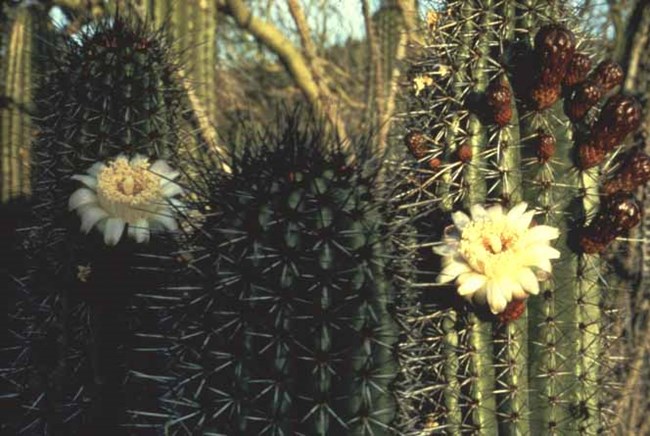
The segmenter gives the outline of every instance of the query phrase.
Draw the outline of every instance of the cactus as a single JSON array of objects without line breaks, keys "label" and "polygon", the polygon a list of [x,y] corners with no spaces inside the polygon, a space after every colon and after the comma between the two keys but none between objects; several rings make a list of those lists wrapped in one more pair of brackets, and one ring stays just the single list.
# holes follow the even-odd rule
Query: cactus
[{"label": "cactus", "polygon": [[187,277],[184,285],[144,297],[152,299],[165,295],[175,303],[165,313],[162,331],[167,332],[166,344],[172,355],[171,372],[157,379],[170,387],[162,406],[170,416],[166,425],[169,434],[348,434],[353,435],[390,434],[397,416],[395,385],[398,364],[396,350],[399,331],[394,312],[401,272],[408,272],[408,256],[398,258],[394,238],[403,226],[395,220],[385,189],[377,186],[377,167],[360,153],[356,164],[346,164],[349,156],[339,148],[339,142],[315,127],[312,119],[303,120],[293,114],[276,129],[246,138],[247,150],[232,158],[230,175],[204,166],[194,190],[197,200],[191,207],[204,215],[189,236],[189,266],[200,275]]},{"label": "cactus", "polygon": [[37,46],[36,30],[39,22],[43,21],[40,12],[37,8],[20,7],[12,13],[13,18],[10,22],[0,74],[0,82],[2,89],[0,99],[0,172],[0,201],[4,203],[16,197],[30,195],[30,182],[29,149],[32,135],[30,114],[32,85],[35,67]]},{"label": "cactus", "polygon": [[[632,98],[615,94],[622,79],[619,66],[603,60],[590,72],[589,58],[594,58],[570,12],[559,2],[525,0],[448,2],[444,16],[437,25],[430,45],[422,48],[422,56],[413,63],[411,76],[435,78],[425,86],[409,92],[405,142],[418,161],[414,171],[413,206],[439,214],[492,203],[511,208],[524,201],[538,212],[534,221],[559,229],[559,236],[552,246],[561,254],[550,276],[544,275],[538,295],[527,298],[509,296],[505,311],[490,299],[503,290],[487,291],[492,313],[455,297],[454,287],[425,291],[422,312],[410,320],[414,331],[403,347],[411,365],[412,395],[417,401],[409,433],[490,434],[592,434],[607,431],[612,372],[615,360],[608,353],[611,332],[613,292],[602,279],[600,256],[610,242],[639,222],[639,208],[624,190],[626,186],[643,184],[646,179],[630,181],[628,164],[636,158],[615,160],[625,139],[638,128],[641,116],[639,104]],[[435,258],[425,264],[434,278],[440,270]],[[443,237],[433,235],[426,242],[430,245]],[[603,190],[598,189],[602,179],[608,180]],[[585,92],[586,83],[595,91]]]},{"label": "cactus", "polygon": [[[59,41],[47,60],[50,70],[44,75],[36,96],[38,134],[34,144],[34,206],[27,237],[29,274],[23,285],[22,298],[10,314],[15,343],[2,351],[10,355],[2,362],[12,362],[3,375],[11,384],[9,409],[14,411],[4,430],[12,434],[118,434],[116,425],[126,420],[124,414],[130,401],[143,402],[145,396],[135,385],[123,386],[126,371],[133,363],[127,351],[135,339],[132,328],[147,317],[132,315],[128,309],[132,295],[156,280],[132,268],[139,263],[137,253],[145,249],[130,239],[140,242],[149,237],[148,222],[128,216],[158,213],[160,204],[139,203],[139,192],[161,192],[169,189],[179,191],[153,172],[173,178],[173,173],[162,163],[152,164],[150,172],[133,170],[144,168],[145,162],[115,158],[121,154],[129,158],[139,154],[148,158],[173,160],[178,146],[177,120],[181,114],[180,91],[171,78],[175,67],[166,43],[135,19],[116,16],[109,20],[93,24],[87,32]],[[135,198],[132,209],[119,202],[119,195]],[[159,216],[167,228],[174,228],[173,217]],[[155,252],[158,242],[155,233],[146,251]]]}]

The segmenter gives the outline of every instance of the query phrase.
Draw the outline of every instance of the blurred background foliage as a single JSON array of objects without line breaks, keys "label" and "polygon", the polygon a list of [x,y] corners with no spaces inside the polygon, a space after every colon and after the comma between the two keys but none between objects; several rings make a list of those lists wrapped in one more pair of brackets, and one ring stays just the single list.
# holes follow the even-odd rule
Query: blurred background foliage
[{"label": "blurred background foliage", "polygon": [[[193,114],[187,121],[196,133],[221,148],[237,142],[239,121],[247,120],[246,126],[263,126],[275,118],[278,107],[304,101],[329,121],[343,137],[371,129],[391,159],[406,159],[406,151],[400,144],[401,93],[433,85],[402,69],[402,61],[413,53],[426,32],[435,32],[437,19],[445,10],[445,1],[398,0],[2,0],[0,4],[0,222],[4,245],[13,235],[30,194],[30,141],[37,134],[31,127],[33,85],[43,70],[40,59],[58,33],[74,34],[93,20],[123,10],[136,14],[169,35],[184,66],[178,74]],[[650,329],[650,213],[625,247],[613,252],[611,262],[617,274],[610,277],[620,289],[621,308],[628,312],[620,326],[619,355],[628,356],[620,375],[622,391],[617,408],[621,433],[650,434]],[[636,141],[650,153],[650,0],[585,0],[567,2],[567,7],[579,14],[596,42],[626,69],[625,91],[639,97],[646,107],[644,128]],[[0,262],[1,280],[11,280],[11,261]],[[650,206],[650,189],[637,193],[646,206]]]}]

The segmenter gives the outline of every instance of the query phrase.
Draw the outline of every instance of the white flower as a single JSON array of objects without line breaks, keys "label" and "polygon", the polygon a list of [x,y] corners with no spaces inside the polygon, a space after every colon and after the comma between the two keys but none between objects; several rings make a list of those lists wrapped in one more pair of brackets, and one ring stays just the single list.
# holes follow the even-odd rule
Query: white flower
[{"label": "white flower", "polygon": [[471,207],[471,218],[461,212],[456,212],[452,216],[455,225],[446,228],[442,246],[436,247],[434,251],[444,257],[443,262],[444,267],[437,279],[438,283],[448,283],[455,279],[459,294],[470,301],[479,304],[489,304],[492,313],[497,314],[502,312],[510,301],[525,299],[530,294],[535,295],[539,293],[539,282],[547,279],[550,275],[552,268],[550,260],[559,258],[561,253],[550,245],[550,241],[558,237],[559,233],[558,229],[547,225],[530,226],[535,211],[526,211],[527,203],[521,202],[506,213],[500,205],[495,205],[486,209],[479,204]]},{"label": "white flower", "polygon": [[125,155],[121,155],[107,164],[98,162],[91,166],[84,175],[73,175],[72,179],[83,183],[84,187],[76,190],[69,199],[69,210],[76,210],[81,219],[81,231],[87,234],[95,225],[104,235],[104,242],[108,245],[117,245],[128,223],[128,235],[139,243],[146,242],[150,239],[150,230],[159,230],[177,231],[178,225],[173,215],[174,211],[183,207],[182,203],[172,197],[182,193],[181,187],[173,181],[179,176],[179,172],[174,170],[164,160],[158,160],[151,165],[143,155],[135,155],[130,161]]}]

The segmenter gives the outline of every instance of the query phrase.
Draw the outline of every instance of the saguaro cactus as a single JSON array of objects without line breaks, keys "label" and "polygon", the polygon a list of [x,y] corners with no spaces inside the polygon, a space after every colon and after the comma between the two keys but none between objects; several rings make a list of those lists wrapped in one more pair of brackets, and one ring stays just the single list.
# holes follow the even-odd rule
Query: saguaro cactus
[{"label": "saguaro cactus", "polygon": [[165,200],[181,191],[172,180],[178,175],[161,159],[172,160],[178,145],[177,119],[180,114],[180,92],[172,79],[173,65],[167,46],[141,24],[117,15],[109,21],[94,23],[90,31],[61,41],[48,60],[49,70],[39,88],[36,99],[38,137],[34,143],[35,173],[33,218],[29,226],[27,239],[30,272],[24,283],[23,296],[12,313],[15,345],[2,351],[11,354],[2,362],[12,362],[4,373],[12,384],[7,407],[16,406],[5,431],[15,433],[26,432],[42,434],[80,434],[115,433],[129,401],[142,401],[138,393],[126,395],[123,382],[129,362],[124,348],[132,340],[131,325],[144,319],[129,317],[127,309],[130,297],[148,281],[131,268],[138,263],[136,253],[145,249],[138,243],[155,238],[155,228],[175,229],[174,210]]},{"label": "saguaro cactus", "polygon": [[[562,2],[526,1],[449,1],[422,57],[412,65],[412,76],[426,84],[409,96],[406,144],[418,160],[415,208],[429,205],[433,214],[454,212],[455,233],[429,237],[428,244],[443,238],[445,250],[458,258],[444,257],[446,269],[429,265],[431,276],[442,282],[456,279],[452,286],[422,291],[430,306],[412,319],[414,338],[404,346],[416,368],[412,393],[421,400],[413,432],[492,434],[597,434],[607,429],[610,359],[608,347],[612,292],[601,278],[599,255],[611,241],[639,222],[639,207],[616,187],[626,186],[628,161],[611,159],[630,132],[638,127],[642,113],[636,100],[615,93],[623,76],[612,62],[601,62],[580,36],[580,32]],[[523,212],[522,200],[536,212],[531,233],[552,241],[552,247],[530,245],[536,260],[520,261],[530,254],[515,248],[530,230],[511,228]],[[473,237],[462,228],[489,229],[487,222],[504,230],[484,233],[483,248],[468,246]],[[492,273],[471,249],[485,250],[485,262],[502,262]],[[522,270],[505,271],[521,261],[537,271],[537,278]],[[511,212],[504,219],[500,207],[481,208],[486,204],[498,204]],[[458,210],[472,211],[471,221]],[[599,187],[602,179],[610,179],[603,191]],[[460,291],[471,303],[454,297]],[[504,262],[514,252],[517,262]],[[597,65],[589,75],[591,58]],[[480,302],[489,303],[490,314]],[[645,183],[639,176],[632,184]]]}]

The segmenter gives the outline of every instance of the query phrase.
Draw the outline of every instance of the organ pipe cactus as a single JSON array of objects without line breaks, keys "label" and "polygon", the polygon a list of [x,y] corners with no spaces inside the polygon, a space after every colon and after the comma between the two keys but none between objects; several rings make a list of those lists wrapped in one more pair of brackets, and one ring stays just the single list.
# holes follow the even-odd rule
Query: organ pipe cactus
[{"label": "organ pipe cactus", "polygon": [[203,215],[200,225],[189,223],[189,251],[180,255],[189,260],[189,272],[181,285],[142,296],[155,302],[166,296],[172,303],[163,313],[158,347],[169,350],[172,361],[170,371],[154,378],[169,389],[160,406],[169,415],[165,425],[170,434],[248,434],[373,435],[391,434],[397,427],[398,324],[395,311],[410,259],[396,241],[403,228],[390,203],[387,189],[377,182],[378,162],[360,145],[356,163],[350,166],[348,153],[339,148],[340,142],[319,129],[313,120],[292,115],[262,136],[248,135],[246,151],[232,158],[230,175],[199,164],[197,183],[189,187],[197,200],[189,206]]},{"label": "organ pipe cactus", "polygon": [[128,309],[131,296],[152,281],[132,268],[141,264],[136,253],[155,249],[160,231],[176,229],[175,215],[181,204],[174,198],[182,191],[175,181],[179,174],[172,169],[178,146],[178,119],[181,114],[180,92],[171,76],[175,67],[166,43],[136,20],[119,16],[91,25],[86,32],[58,41],[47,59],[48,69],[37,91],[37,137],[33,145],[34,155],[33,216],[26,226],[29,275],[23,282],[23,295],[11,312],[11,328],[15,335],[13,345],[3,349],[9,367],[2,370],[10,385],[8,409],[13,410],[5,431],[14,434],[117,434],[117,425],[125,420],[129,401],[145,401],[135,385],[123,386],[127,368],[133,369],[127,348],[134,339],[132,328],[145,318],[143,313],[130,318]]},{"label": "organ pipe cactus", "polygon": [[619,93],[623,73],[618,65],[593,53],[563,1],[448,1],[428,44],[411,66],[410,76],[424,85],[409,93],[405,143],[418,162],[413,173],[414,188],[401,196],[412,199],[412,208],[430,210],[429,217],[454,216],[454,225],[442,235],[431,234],[425,242],[444,257],[429,254],[424,264],[430,275],[431,289],[424,291],[422,311],[410,317],[412,336],[403,344],[412,383],[411,392],[418,405],[413,412],[412,434],[597,434],[608,430],[611,385],[608,381],[615,362],[609,352],[613,291],[602,278],[601,254],[610,242],[640,222],[640,210],[628,192],[647,181],[647,173],[635,171],[647,157],[638,151],[622,159],[624,140],[640,126],[641,110],[637,100]]}]

